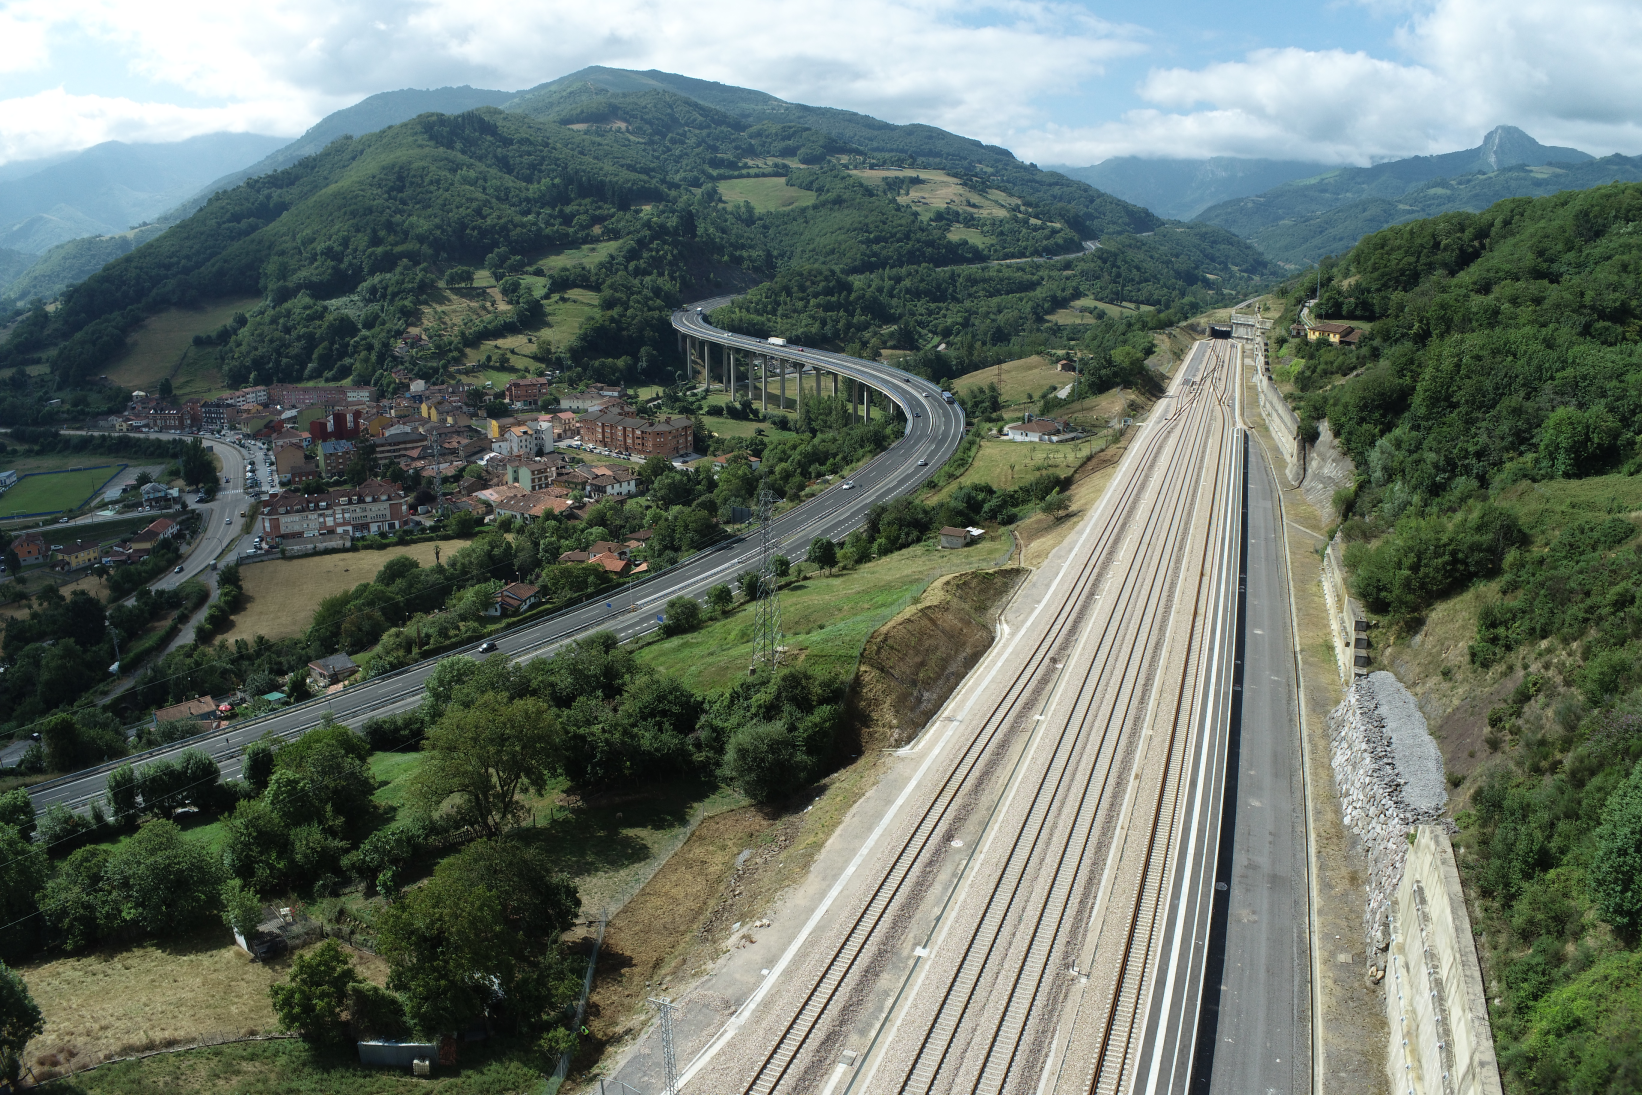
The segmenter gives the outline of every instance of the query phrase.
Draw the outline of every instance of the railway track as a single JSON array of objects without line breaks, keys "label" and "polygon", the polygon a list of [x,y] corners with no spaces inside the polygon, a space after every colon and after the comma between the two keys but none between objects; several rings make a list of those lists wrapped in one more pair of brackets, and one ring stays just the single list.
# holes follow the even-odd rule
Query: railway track
[{"label": "railway track", "polygon": [[[1148,1021],[1154,966],[1172,893],[1179,893],[1177,841],[1184,817],[1202,802],[1190,764],[1203,754],[1205,719],[1216,706],[1209,684],[1225,674],[1208,652],[1225,620],[1223,549],[1236,509],[1223,503],[1240,465],[1235,446],[1235,349],[1202,343],[1122,465],[1055,588],[1042,604],[1016,664],[1001,667],[964,717],[975,724],[957,744],[824,944],[793,977],[795,988],[748,1027],[717,1068],[699,1058],[686,1077],[709,1071],[701,1090],[738,1090],[748,1095],[831,1090],[846,1079],[835,1061],[873,999],[873,982],[954,848],[949,835],[997,793],[1005,761],[1022,731],[1033,733],[988,827],[987,841],[919,964],[891,1019],[843,1089],[879,1092],[1114,1090],[1112,1077],[1132,1072]],[[1063,1048],[1073,1028],[1099,1043],[1074,1054]],[[1112,992],[1106,1004],[1087,990],[1103,976]]]}]

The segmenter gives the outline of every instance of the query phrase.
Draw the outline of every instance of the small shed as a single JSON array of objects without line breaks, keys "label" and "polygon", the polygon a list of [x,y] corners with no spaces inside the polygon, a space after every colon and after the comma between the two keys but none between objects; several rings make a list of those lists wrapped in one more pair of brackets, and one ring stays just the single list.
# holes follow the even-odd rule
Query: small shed
[{"label": "small shed", "polygon": [[312,661],[308,665],[312,676],[327,686],[338,683],[355,673],[358,667],[348,655],[339,653]]},{"label": "small shed", "polygon": [[965,547],[969,542],[970,534],[966,528],[944,527],[939,530],[940,547],[944,549]]}]

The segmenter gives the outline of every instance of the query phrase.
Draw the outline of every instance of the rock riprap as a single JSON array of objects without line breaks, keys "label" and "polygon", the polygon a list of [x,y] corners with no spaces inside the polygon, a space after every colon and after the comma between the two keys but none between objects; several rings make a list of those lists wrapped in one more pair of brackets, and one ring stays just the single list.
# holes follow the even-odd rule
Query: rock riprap
[{"label": "rock riprap", "polygon": [[1389,945],[1387,916],[1393,896],[1400,881],[1409,847],[1408,836],[1417,824],[1438,820],[1446,804],[1443,759],[1415,699],[1391,673],[1382,671],[1357,679],[1329,717],[1332,767],[1341,802],[1343,823],[1360,838],[1368,861],[1368,883],[1365,898],[1364,927],[1370,965]]}]

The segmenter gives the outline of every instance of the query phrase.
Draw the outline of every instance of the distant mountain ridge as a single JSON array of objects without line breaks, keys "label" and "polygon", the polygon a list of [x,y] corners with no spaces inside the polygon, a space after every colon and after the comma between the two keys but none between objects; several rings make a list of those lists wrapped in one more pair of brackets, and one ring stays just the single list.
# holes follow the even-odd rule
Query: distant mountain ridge
[{"label": "distant mountain ridge", "polygon": [[518,93],[463,86],[432,89],[406,89],[376,94],[324,117],[295,140],[273,150],[256,162],[212,180],[175,207],[167,210],[161,218],[169,224],[188,217],[217,192],[234,187],[248,179],[280,170],[316,153],[341,136],[359,136],[407,121],[425,112],[456,114],[486,106],[503,106]]},{"label": "distant mountain ridge", "polygon": [[1211,206],[1230,199],[1252,195],[1290,181],[1317,175],[1330,170],[1328,165],[1312,162],[1213,156],[1207,159],[1144,158],[1136,156],[1113,157],[1091,166],[1047,165],[1046,170],[1056,171],[1169,218],[1189,220]]},{"label": "distant mountain ridge", "polygon": [[203,182],[254,160],[284,143],[284,138],[242,133],[214,133],[174,142],[135,145],[111,140],[35,170],[0,180],[0,246],[37,254],[74,237],[125,232],[135,224],[155,218],[200,187]]},{"label": "distant mountain ridge", "polygon": [[[1193,219],[1220,226],[1260,244],[1269,257],[1288,263],[1309,263],[1324,254],[1349,248],[1361,235],[1406,220],[1461,208],[1483,208],[1473,204],[1484,194],[1493,195],[1485,205],[1505,197],[1551,193],[1558,189],[1580,188],[1580,179],[1594,178],[1587,186],[1626,177],[1626,163],[1610,163],[1593,174],[1576,170],[1597,160],[1578,149],[1544,145],[1514,126],[1500,126],[1489,132],[1478,147],[1443,154],[1390,161],[1365,168],[1343,167],[1315,176],[1287,182],[1257,194],[1228,200],[1205,209]],[[1505,179],[1484,183],[1467,177],[1505,173]],[[1538,175],[1518,168],[1540,169],[1555,164],[1550,173]],[[1403,201],[1418,188],[1421,192],[1417,200]]]}]

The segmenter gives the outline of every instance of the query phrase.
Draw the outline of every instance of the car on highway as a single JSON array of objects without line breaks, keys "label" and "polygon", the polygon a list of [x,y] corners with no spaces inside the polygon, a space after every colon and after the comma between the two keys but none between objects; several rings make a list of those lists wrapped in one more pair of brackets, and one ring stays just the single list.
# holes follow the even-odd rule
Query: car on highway
[{"label": "car on highway", "polygon": [[483,653],[488,653],[495,652],[498,648],[496,642],[491,640],[486,640],[479,645],[478,652]]},{"label": "car on highway", "polygon": [[226,517],[225,520],[225,525],[231,525],[233,521],[233,517]]},{"label": "car on highway", "polygon": [[920,458],[917,462],[917,466],[923,467],[927,466],[927,459]]},{"label": "car on highway", "polygon": [[845,480],[841,485],[841,489],[846,490],[853,490],[855,485],[851,481]]},{"label": "car on highway", "polygon": [[183,565],[180,564],[174,567],[174,573],[179,574],[183,572]]},{"label": "car on highway", "polygon": [[914,417],[921,417],[921,411],[915,409],[913,412]]}]

